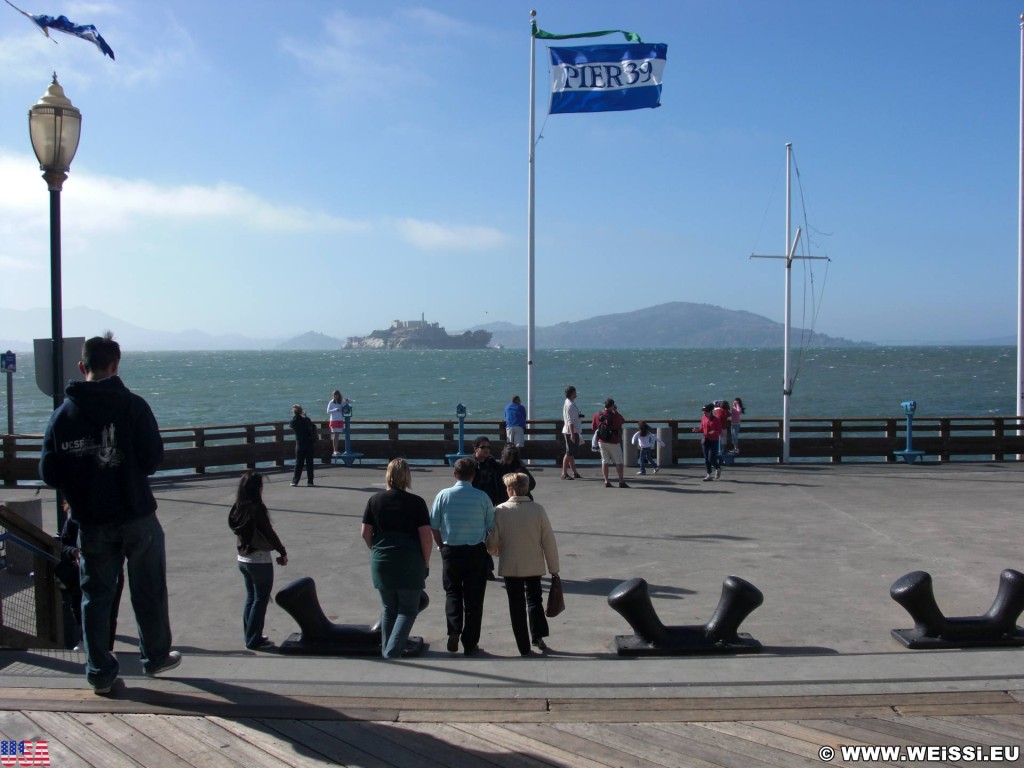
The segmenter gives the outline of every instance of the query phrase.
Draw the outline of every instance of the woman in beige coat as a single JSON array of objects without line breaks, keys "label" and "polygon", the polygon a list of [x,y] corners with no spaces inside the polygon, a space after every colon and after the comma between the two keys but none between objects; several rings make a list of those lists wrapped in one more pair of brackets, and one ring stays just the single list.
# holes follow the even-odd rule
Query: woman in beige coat
[{"label": "woman in beige coat", "polygon": [[521,656],[531,655],[530,640],[541,652],[547,648],[543,638],[550,634],[544,610],[541,577],[546,572],[556,575],[559,570],[557,546],[548,516],[543,507],[528,497],[529,479],[525,473],[510,473],[503,478],[509,500],[495,508],[495,526],[488,538],[488,551],[499,558],[498,573],[504,580],[513,631]]}]

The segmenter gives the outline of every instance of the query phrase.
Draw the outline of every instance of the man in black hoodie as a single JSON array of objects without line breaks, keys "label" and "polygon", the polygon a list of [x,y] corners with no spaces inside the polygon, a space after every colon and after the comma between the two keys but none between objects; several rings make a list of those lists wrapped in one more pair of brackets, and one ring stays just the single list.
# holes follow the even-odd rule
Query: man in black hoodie
[{"label": "man in black hoodie", "polygon": [[144,399],[130,392],[117,375],[121,354],[119,345],[109,332],[103,337],[93,337],[84,343],[79,368],[86,380],[69,384],[65,401],[53,414],[46,430],[40,462],[40,479],[65,493],[71,517],[79,526],[83,634],[87,680],[97,694],[109,694],[120,671],[116,657],[111,653],[110,616],[119,574],[127,560],[129,590],[139,629],[140,656],[145,673],[152,676],[179,666],[182,656],[171,648],[164,534],[155,513],[157,506],[147,478],[157,470],[163,458],[163,444],[154,415]]}]

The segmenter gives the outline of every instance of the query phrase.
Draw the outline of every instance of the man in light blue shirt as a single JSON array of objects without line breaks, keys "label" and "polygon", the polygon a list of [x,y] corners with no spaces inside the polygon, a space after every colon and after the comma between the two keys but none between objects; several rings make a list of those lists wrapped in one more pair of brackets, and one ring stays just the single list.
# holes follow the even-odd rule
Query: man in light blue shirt
[{"label": "man in light blue shirt", "polygon": [[487,494],[473,487],[472,483],[476,470],[476,462],[468,457],[456,460],[454,468],[455,483],[452,487],[442,490],[434,499],[430,516],[432,535],[442,555],[442,583],[446,593],[447,651],[457,653],[460,637],[466,656],[477,654],[481,629],[483,606],[487,579],[488,559],[485,542],[488,533],[494,526],[494,513],[492,501]]}]

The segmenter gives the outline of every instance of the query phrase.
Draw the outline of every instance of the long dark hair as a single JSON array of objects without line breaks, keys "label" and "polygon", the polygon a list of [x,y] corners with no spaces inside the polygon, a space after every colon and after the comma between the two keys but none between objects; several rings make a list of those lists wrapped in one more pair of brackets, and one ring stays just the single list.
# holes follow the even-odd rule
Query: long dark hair
[{"label": "long dark hair", "polygon": [[742,401],[739,397],[735,397],[734,400],[739,406],[740,410],[740,412],[745,414],[745,408]]},{"label": "long dark hair", "polygon": [[246,471],[240,478],[236,499],[236,504],[240,506],[245,503],[253,503],[257,504],[262,503],[263,475],[255,471]]},{"label": "long dark hair", "polygon": [[501,454],[499,463],[504,466],[521,466],[521,457],[518,447],[511,443],[507,443],[504,447]]}]

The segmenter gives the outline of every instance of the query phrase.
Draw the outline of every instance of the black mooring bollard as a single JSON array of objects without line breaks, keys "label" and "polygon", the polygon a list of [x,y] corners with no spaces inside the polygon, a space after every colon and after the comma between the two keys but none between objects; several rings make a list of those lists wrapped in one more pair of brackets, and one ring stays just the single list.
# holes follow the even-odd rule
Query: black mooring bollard
[{"label": "black mooring bollard", "polygon": [[933,593],[931,575],[923,571],[912,572],[898,579],[890,589],[890,596],[906,609],[915,622],[914,629],[892,629],[892,636],[911,649],[1019,646],[1024,645],[1024,633],[1015,623],[1024,609],[1024,574],[1011,569],[1002,571],[996,597],[988,612],[979,616],[946,618],[939,608]]},{"label": "black mooring bollard", "polygon": [[738,641],[738,627],[747,616],[763,603],[764,597],[760,590],[748,582],[735,576],[728,576],[723,583],[722,595],[714,613],[705,626],[705,632],[709,640],[716,642],[733,643]]},{"label": "black mooring bollard", "polygon": [[619,655],[636,656],[736,653],[759,652],[763,646],[749,635],[737,633],[738,627],[751,612],[763,603],[763,593],[748,582],[733,575],[724,580],[720,602],[710,620],[704,626],[665,626],[658,617],[651,600],[647,582],[641,578],[635,578],[622,583],[609,594],[607,603],[629,623],[635,634],[631,636],[620,635],[614,638],[614,647]]},{"label": "black mooring bollard", "polygon": [[[380,655],[381,651],[380,620],[373,626],[335,624],[329,621],[319,604],[314,579],[303,577],[290,583],[277,592],[274,600],[299,624],[300,632],[292,634],[280,647],[280,652],[286,654],[360,656]],[[426,647],[421,637],[409,637],[403,656],[419,656]],[[424,591],[420,600],[420,611],[430,602]]]}]

